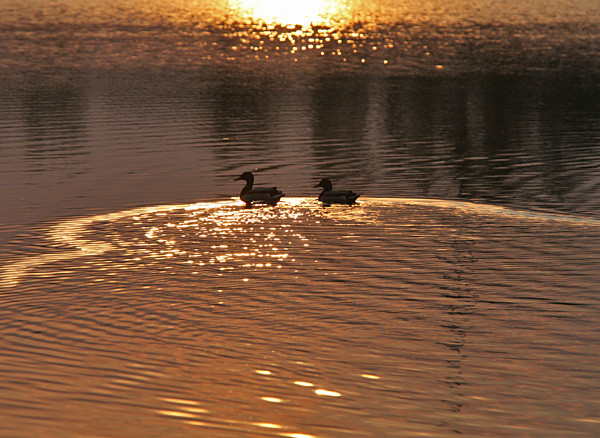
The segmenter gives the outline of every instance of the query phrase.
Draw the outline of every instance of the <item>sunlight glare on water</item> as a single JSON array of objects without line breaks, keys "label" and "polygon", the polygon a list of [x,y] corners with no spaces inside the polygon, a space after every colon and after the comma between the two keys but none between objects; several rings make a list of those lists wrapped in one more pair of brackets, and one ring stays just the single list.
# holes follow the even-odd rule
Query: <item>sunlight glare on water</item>
[{"label": "sunlight glare on water", "polygon": [[[57,431],[78,430],[90,422],[117,437],[146,432],[159,425],[173,431],[198,430],[216,437],[274,431],[280,436],[340,437],[367,434],[411,436],[424,433],[453,437],[457,429],[468,435],[501,434],[536,423],[538,432],[592,430],[598,419],[593,404],[582,405],[579,389],[598,371],[598,352],[586,347],[598,341],[592,321],[599,316],[595,295],[600,265],[594,249],[600,235],[600,221],[589,218],[443,200],[366,198],[354,207],[321,208],[315,199],[289,197],[274,208],[247,209],[237,200],[151,207],[65,220],[33,231],[29,238],[46,242],[31,254],[17,255],[3,267],[0,286],[5,305],[0,315],[11,327],[6,352],[21,350],[21,345],[31,345],[26,354],[4,355],[0,369],[16,379],[5,383],[17,421],[0,425],[2,432],[50,427]],[[25,420],[24,399],[36,404],[40,417],[33,422]],[[51,300],[33,307],[27,305],[37,294],[41,283]],[[26,381],[40,372],[62,389]],[[101,418],[110,410],[112,427],[103,429]],[[70,411],[54,411],[55,403],[73,404]],[[535,411],[539,399],[547,400],[547,409]],[[144,420],[134,426],[128,422],[130,414]],[[563,417],[551,407],[560,401]],[[559,378],[566,371],[569,381]],[[85,377],[85,387],[76,386]]]},{"label": "sunlight glare on water", "polygon": [[249,68],[257,62],[277,69],[296,62],[304,69],[313,70],[313,62],[327,63],[329,68],[377,66],[386,70],[418,72],[445,69],[455,72],[475,69],[486,71],[491,69],[528,70],[551,63],[559,66],[584,63],[590,69],[587,58],[596,38],[600,8],[597,3],[584,0],[566,3],[558,1],[508,2],[483,2],[430,0],[423,2],[410,1],[310,0],[294,3],[286,2],[243,0],[213,2],[174,0],[87,2],[76,0],[61,0],[54,2],[12,3],[0,7],[0,30],[4,36],[3,62],[6,67],[19,68],[29,63],[39,66],[85,67],[146,66],[162,67],[235,66]]},{"label": "sunlight glare on water", "polygon": [[311,25],[317,25],[328,24],[330,20],[329,17],[338,15],[341,11],[343,4],[342,2],[333,0],[309,0],[291,3],[278,1],[244,0],[236,0],[230,5],[230,9],[241,16],[247,16],[254,20],[276,25],[285,26],[289,25],[307,27]]}]

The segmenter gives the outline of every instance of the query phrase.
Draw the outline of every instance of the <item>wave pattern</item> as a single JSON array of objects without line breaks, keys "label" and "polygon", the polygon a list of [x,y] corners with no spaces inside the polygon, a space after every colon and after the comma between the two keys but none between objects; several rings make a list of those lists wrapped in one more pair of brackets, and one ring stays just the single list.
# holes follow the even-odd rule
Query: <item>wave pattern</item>
[{"label": "wave pattern", "polygon": [[73,436],[93,433],[100,436],[151,436],[157,432],[170,436],[265,436],[308,437],[514,434],[543,435],[591,433],[600,423],[590,392],[598,372],[598,333],[594,328],[600,312],[597,294],[599,221],[584,217],[515,210],[474,203],[411,199],[366,199],[354,208],[323,208],[307,198],[286,198],[277,208],[245,209],[232,200],[185,205],[159,206],[65,220],[22,237],[36,242],[5,260],[1,274],[2,351],[0,358],[3,398],[1,435]]},{"label": "wave pattern", "polygon": [[[525,5],[517,1],[506,2],[499,6],[462,0],[417,2],[409,1],[315,1],[297,6],[298,14],[289,18],[263,16],[259,10],[276,8],[276,3],[245,1],[219,2],[200,0],[196,2],[153,0],[143,4],[134,1],[118,2],[95,2],[90,6],[78,0],[43,0],[35,3],[0,5],[0,32],[4,41],[2,52],[6,68],[26,68],[30,65],[53,67],[59,66],[107,68],[118,66],[137,67],[233,67],[247,71],[268,69],[288,71],[299,67],[305,73],[316,68],[371,69],[409,73],[431,73],[448,70],[454,74],[466,71],[490,72],[498,70],[515,73],[538,70],[542,66],[556,71],[583,70],[597,73],[598,5],[588,0],[578,0],[567,3],[536,0]],[[307,18],[306,13],[316,5],[326,10]]]}]

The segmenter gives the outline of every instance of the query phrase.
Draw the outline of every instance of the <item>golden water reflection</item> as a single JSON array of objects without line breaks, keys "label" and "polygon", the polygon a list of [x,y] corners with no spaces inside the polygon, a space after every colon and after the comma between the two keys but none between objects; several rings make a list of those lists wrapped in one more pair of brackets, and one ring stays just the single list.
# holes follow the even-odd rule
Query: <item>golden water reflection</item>
[{"label": "golden water reflection", "polygon": [[[233,61],[241,57],[259,60],[281,59],[296,62],[307,57],[329,59],[344,63],[353,60],[361,64],[371,60],[379,64],[388,65],[388,60],[385,52],[395,47],[395,37],[382,35],[374,21],[368,24],[370,13],[367,8],[359,11],[355,3],[347,1],[325,0],[310,0],[293,4],[271,1],[249,0],[237,0],[229,8],[234,20],[226,26],[231,28],[232,45],[226,49],[226,59]],[[236,23],[243,23],[239,27]]]},{"label": "golden water reflection", "polygon": [[[280,204],[282,208],[265,208],[245,209],[238,199],[182,205],[168,205],[148,207],[68,220],[51,226],[47,236],[50,244],[69,249],[63,251],[45,253],[16,260],[0,268],[0,285],[16,286],[23,275],[44,276],[34,269],[40,266],[83,257],[93,257],[118,249],[124,252],[125,257],[121,259],[122,266],[113,265],[113,268],[125,270],[144,268],[145,264],[161,264],[166,261],[188,265],[195,269],[191,274],[198,275],[208,266],[220,271],[219,276],[236,269],[262,270],[283,268],[285,263],[293,263],[297,260],[292,254],[293,248],[303,248],[310,253],[311,242],[301,225],[309,210],[315,226],[321,226],[324,221],[350,221],[377,226],[380,219],[359,204],[351,208],[322,208],[314,198],[287,197]],[[537,222],[555,221],[568,223],[572,226],[597,226],[600,222],[592,218],[541,212],[520,211],[498,206],[429,199],[389,199],[369,200],[371,206],[402,202],[408,205],[422,206]],[[126,220],[129,234],[125,240],[120,233],[105,234],[104,239],[88,238],[95,224],[115,222]],[[357,236],[341,229],[338,238],[352,240]],[[164,266],[160,269],[172,269],[172,266]],[[241,278],[246,283],[249,278]]]},{"label": "golden water reflection", "polygon": [[[201,403],[195,400],[166,397],[157,397],[157,401],[167,403],[167,407],[154,410],[158,415],[180,421],[188,425],[204,428],[251,430],[254,428],[278,431],[277,436],[301,438],[316,438],[316,435],[298,432],[297,427],[281,422],[268,421],[264,419],[260,421],[252,420],[248,421],[232,418],[215,418],[215,412],[199,407]],[[325,397],[342,397],[341,392],[320,388],[301,392],[291,391],[286,391],[287,397],[276,396],[272,394],[258,397],[262,401],[271,404],[292,405],[298,403],[298,396],[314,400],[318,403],[314,397],[318,396]],[[287,379],[279,373],[265,369],[255,369],[253,373],[270,379],[266,380],[257,380],[255,384],[268,390],[273,382],[279,381],[279,391],[283,387],[294,385],[306,388],[314,388],[315,384],[297,380]],[[273,413],[267,414],[263,411],[261,415],[267,417],[271,416],[278,417]]]},{"label": "golden water reflection", "polygon": [[[361,198],[359,206],[322,208],[314,198],[288,198],[273,208],[247,208],[237,199],[186,205],[156,206],[63,221],[39,232],[34,254],[18,254],[0,269],[0,290],[5,302],[0,314],[8,323],[2,334],[9,341],[0,371],[12,377],[6,384],[14,400],[4,411],[17,420],[30,399],[38,403],[39,411],[51,413],[51,419],[33,421],[49,429],[72,426],[76,418],[85,418],[81,436],[104,424],[108,417],[124,431],[105,436],[149,436],[144,427],[163,428],[169,435],[243,436],[268,434],[287,437],[389,435],[401,428],[411,435],[455,436],[455,429],[475,437],[492,425],[496,436],[505,436],[506,417],[517,426],[529,427],[533,419],[538,425],[557,415],[544,401],[567,401],[570,416],[583,425],[595,420],[592,412],[575,406],[598,370],[594,364],[580,370],[580,383],[560,385],[574,356],[594,361],[596,311],[598,219],[525,211],[446,200]],[[55,392],[36,384],[41,380],[63,385]],[[505,410],[501,419],[492,418],[486,407]],[[459,418],[456,428],[432,427]],[[56,413],[53,408],[66,405],[77,407]]]},{"label": "golden water reflection", "polygon": [[307,27],[311,25],[331,25],[331,17],[338,16],[346,8],[345,2],[334,0],[306,0],[299,2],[284,2],[277,0],[234,0],[230,7],[232,11],[242,17],[248,17],[256,21],[283,26],[300,26]]},{"label": "golden water reflection", "polygon": [[[6,19],[10,30],[13,22],[23,23],[17,32],[8,30],[3,33],[3,54],[7,64],[34,66],[52,65],[96,67],[153,65],[164,67],[230,66],[262,69],[266,65],[279,68],[283,65],[312,69],[326,61],[328,67],[346,69],[350,66],[385,71],[433,71],[437,73],[475,68],[492,69],[534,65],[536,70],[558,56],[562,58],[568,51],[570,60],[590,57],[588,37],[596,32],[597,9],[585,0],[580,0],[566,8],[560,4],[549,5],[542,1],[528,2],[526,7],[516,0],[482,7],[465,0],[444,1],[440,0],[417,1],[309,0],[294,3],[269,0],[230,0],[208,1],[166,0],[107,2],[92,6],[80,0],[48,0],[17,7],[4,17],[0,5],[0,27]],[[45,31],[52,27],[51,38]]]}]

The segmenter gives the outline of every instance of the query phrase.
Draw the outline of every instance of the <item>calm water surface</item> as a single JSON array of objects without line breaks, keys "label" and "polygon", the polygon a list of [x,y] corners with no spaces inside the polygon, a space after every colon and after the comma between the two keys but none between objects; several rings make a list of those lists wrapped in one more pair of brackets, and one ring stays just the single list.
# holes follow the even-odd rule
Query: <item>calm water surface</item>
[{"label": "calm water surface", "polygon": [[[0,384],[0,435],[10,437],[238,437],[363,437],[457,436],[590,437],[600,435],[600,80],[599,7],[596,1],[470,2],[458,1],[308,1],[285,9],[269,2],[135,1],[5,0],[0,5]],[[242,185],[232,179],[254,169],[258,183],[278,185],[287,195],[276,208],[245,209],[235,197]],[[362,194],[358,206],[322,208],[313,187],[324,176]]]}]

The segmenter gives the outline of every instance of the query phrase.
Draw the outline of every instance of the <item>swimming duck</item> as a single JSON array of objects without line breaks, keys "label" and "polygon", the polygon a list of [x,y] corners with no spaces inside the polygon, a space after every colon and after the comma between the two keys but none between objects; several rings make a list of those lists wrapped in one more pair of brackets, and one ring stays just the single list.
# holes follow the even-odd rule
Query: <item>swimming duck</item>
[{"label": "swimming duck", "polygon": [[234,180],[246,180],[246,185],[241,189],[240,198],[245,203],[247,208],[251,207],[253,203],[256,204],[266,204],[274,207],[284,194],[275,187],[259,188],[253,188],[254,177],[251,172],[245,172]]},{"label": "swimming duck", "polygon": [[324,178],[314,187],[322,187],[323,189],[318,198],[323,204],[327,206],[331,204],[341,204],[350,205],[355,203],[359,195],[349,190],[348,191],[332,190],[333,186],[331,182],[328,178]]}]

